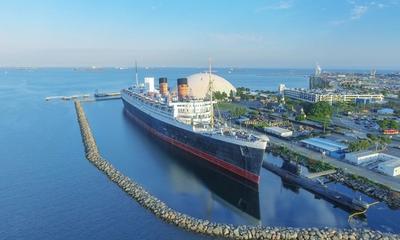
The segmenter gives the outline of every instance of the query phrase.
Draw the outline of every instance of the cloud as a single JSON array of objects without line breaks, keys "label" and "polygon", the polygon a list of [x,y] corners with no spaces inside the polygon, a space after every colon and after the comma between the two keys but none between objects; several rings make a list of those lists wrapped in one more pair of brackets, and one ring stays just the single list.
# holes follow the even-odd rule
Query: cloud
[{"label": "cloud", "polygon": [[293,7],[293,2],[291,1],[281,1],[275,4],[264,6],[259,8],[254,11],[258,12],[261,12],[269,10],[284,10],[289,9]]},{"label": "cloud", "polygon": [[344,19],[334,20],[329,22],[330,25],[337,26],[342,25],[350,21],[353,21],[361,19],[367,12],[371,8],[375,7],[382,8],[384,7],[384,5],[378,2],[373,1],[366,3],[363,5],[358,4],[358,2],[354,0],[348,0],[348,2],[352,7],[350,11],[350,15],[348,18]]},{"label": "cloud", "polygon": [[357,20],[359,19],[368,11],[369,7],[367,6],[357,5],[356,7],[355,5],[351,12],[350,20]]}]

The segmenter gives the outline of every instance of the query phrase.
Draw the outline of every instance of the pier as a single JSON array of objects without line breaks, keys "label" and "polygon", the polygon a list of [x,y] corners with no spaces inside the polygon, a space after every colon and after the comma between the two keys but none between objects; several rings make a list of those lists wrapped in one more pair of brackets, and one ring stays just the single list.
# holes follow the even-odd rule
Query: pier
[{"label": "pier", "polygon": [[107,100],[120,99],[121,97],[120,92],[97,92],[93,94],[81,94],[69,96],[50,96],[45,98],[46,101],[62,100],[65,101],[100,101]]},{"label": "pier", "polygon": [[354,212],[360,212],[368,209],[369,205],[366,203],[359,200],[354,199],[342,193],[329,189],[325,186],[316,181],[311,180],[305,177],[296,175],[297,174],[292,173],[266,161],[264,161],[262,166],[266,169],[274,173],[282,178],[291,182],[301,187],[334,204],[335,205]]},{"label": "pier", "polygon": [[196,218],[179,212],[169,207],[163,202],[149,193],[137,183],[116,169],[114,166],[101,156],[83,109],[79,101],[75,101],[75,106],[78,122],[80,129],[86,157],[88,161],[104,174],[107,178],[118,186],[133,199],[156,216],[167,223],[172,224],[185,230],[205,235],[222,238],[233,239],[316,239],[400,239],[399,235],[384,233],[367,229],[344,229],[322,228],[303,228],[281,227],[251,226],[241,225],[243,226],[235,226],[231,224],[215,223],[205,220]]},{"label": "pier", "polygon": [[335,169],[329,170],[313,173],[308,173],[306,177],[312,179],[320,177],[327,176],[332,174],[336,174],[334,173],[338,172]]}]

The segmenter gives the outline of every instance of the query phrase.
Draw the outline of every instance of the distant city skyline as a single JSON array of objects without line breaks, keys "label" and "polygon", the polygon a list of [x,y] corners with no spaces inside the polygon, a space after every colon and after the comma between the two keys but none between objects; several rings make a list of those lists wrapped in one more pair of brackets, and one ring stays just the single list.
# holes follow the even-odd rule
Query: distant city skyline
[{"label": "distant city skyline", "polygon": [[325,69],[334,68],[383,69],[400,70],[400,43],[400,0],[357,0],[319,1],[303,0],[229,1],[225,0],[185,1],[170,0],[134,1],[121,0],[117,1],[41,1],[5,0],[0,2],[0,67],[8,66],[27,67],[65,67],[106,66],[133,67],[135,59],[143,66],[190,67],[205,67],[210,56],[214,65],[224,67],[313,68],[317,62]]}]

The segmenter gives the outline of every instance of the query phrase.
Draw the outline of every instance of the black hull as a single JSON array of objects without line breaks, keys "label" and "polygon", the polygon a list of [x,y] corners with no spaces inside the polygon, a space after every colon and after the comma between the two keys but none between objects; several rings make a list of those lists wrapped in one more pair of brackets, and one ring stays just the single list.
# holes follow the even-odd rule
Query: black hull
[{"label": "black hull", "polygon": [[[174,161],[187,171],[193,173],[196,178],[214,194],[219,198],[252,217],[259,220],[260,216],[259,193],[257,185],[249,181],[246,181],[239,177],[206,161],[196,156],[194,156],[160,139],[152,137],[153,135],[141,127],[140,129],[146,136],[152,139],[156,147],[158,147],[167,153],[173,156],[172,161]],[[130,112],[125,109],[124,114],[129,122],[130,121],[134,127],[138,127],[136,122],[131,121],[133,118]]]},{"label": "black hull", "polygon": [[138,124],[160,139],[187,153],[200,159],[205,160],[220,169],[222,169],[230,175],[237,177],[249,185],[258,185],[261,166],[264,154],[264,149],[251,148],[247,147],[243,147],[237,144],[219,140],[183,129],[155,118],[138,109],[124,99],[123,100],[126,110]]}]

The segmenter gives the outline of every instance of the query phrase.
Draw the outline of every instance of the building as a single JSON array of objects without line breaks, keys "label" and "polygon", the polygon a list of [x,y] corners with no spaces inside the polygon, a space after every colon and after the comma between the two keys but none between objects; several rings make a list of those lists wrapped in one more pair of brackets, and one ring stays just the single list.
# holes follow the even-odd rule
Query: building
[{"label": "building", "polygon": [[357,98],[355,101],[356,104],[364,104],[364,105],[372,103],[371,98]]},{"label": "building", "polygon": [[346,153],[345,160],[357,165],[364,164],[381,161],[382,162],[392,160],[399,160],[400,162],[400,158],[398,158],[394,156],[382,153],[370,151],[360,151],[358,152]]},{"label": "building", "polygon": [[285,84],[279,84],[278,88],[278,92],[281,96],[284,95],[284,91],[286,87]]},{"label": "building", "polygon": [[305,89],[293,88],[285,88],[284,91],[284,95],[285,97],[295,99],[304,101],[314,103],[318,101],[316,94],[315,94],[312,92]]},{"label": "building", "polygon": [[400,160],[398,159],[392,159],[394,160],[390,160],[380,163],[378,166],[378,170],[381,172],[390,176],[399,176],[400,174]]},{"label": "building", "polygon": [[200,99],[205,98],[209,93],[210,87],[209,83],[211,79],[212,84],[212,88],[213,92],[217,92],[226,93],[228,97],[231,92],[236,93],[236,88],[227,80],[215,74],[203,73],[197,73],[187,77],[187,83],[189,87],[189,95],[195,98]]},{"label": "building", "polygon": [[310,138],[308,139],[302,140],[301,143],[306,147],[320,152],[332,157],[337,158],[339,159],[344,157],[344,151],[349,147],[346,145],[332,140],[320,138]]},{"label": "building", "polygon": [[317,62],[315,70],[315,74],[313,75],[317,76],[320,76],[322,72],[322,69],[318,63]]},{"label": "building", "polygon": [[315,103],[320,101],[333,102],[348,102],[352,101],[355,102],[359,99],[363,99],[364,102],[379,102],[383,101],[384,97],[382,94],[364,94],[346,93],[342,93],[334,91],[328,91],[319,89],[309,90],[304,89],[300,88],[284,88],[284,96],[290,98],[308,102]]},{"label": "building", "polygon": [[316,64],[314,75],[310,76],[309,81],[309,89],[320,89],[329,88],[331,87],[330,83],[330,79],[329,79],[324,76],[323,77],[322,69],[319,64]]},{"label": "building", "polygon": [[319,89],[332,88],[332,83],[331,79],[326,78],[322,76],[310,76],[309,81],[309,89]]},{"label": "building", "polygon": [[291,137],[293,135],[293,131],[286,129],[278,127],[265,127],[264,130],[265,132],[282,137],[286,137],[284,138]]},{"label": "building", "polygon": [[395,129],[385,129],[383,132],[384,135],[397,135],[399,134],[399,130]]},{"label": "building", "polygon": [[394,110],[390,108],[383,108],[381,109],[380,109],[376,112],[379,114],[387,115],[391,115],[394,114]]}]

